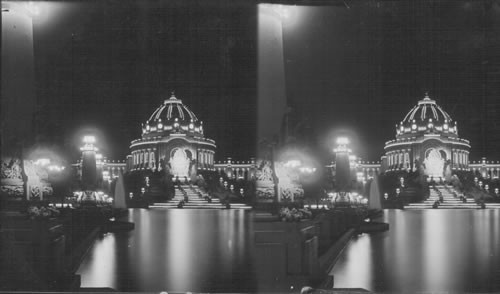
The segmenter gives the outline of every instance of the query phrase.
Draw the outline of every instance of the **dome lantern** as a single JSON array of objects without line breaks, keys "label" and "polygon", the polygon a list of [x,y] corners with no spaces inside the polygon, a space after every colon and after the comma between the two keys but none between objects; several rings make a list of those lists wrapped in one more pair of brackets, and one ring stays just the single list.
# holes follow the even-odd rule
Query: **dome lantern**
[{"label": "dome lantern", "polygon": [[181,100],[176,97],[174,91],[169,98],[164,100],[162,104],[158,107],[156,109],[145,123],[145,130],[143,134],[157,133],[160,132],[168,132],[185,133],[191,135],[197,134],[200,135],[204,135],[201,127],[201,123],[196,116]]},{"label": "dome lantern", "polygon": [[398,128],[397,137],[403,136],[409,133],[421,132],[444,133],[448,135],[457,135],[456,128],[453,132],[451,125],[456,122],[453,121],[448,113],[443,110],[435,101],[429,97],[428,93],[426,93],[423,99],[418,102],[405,116],[401,124],[405,126],[405,130],[411,130],[402,132],[403,128],[399,129]]}]

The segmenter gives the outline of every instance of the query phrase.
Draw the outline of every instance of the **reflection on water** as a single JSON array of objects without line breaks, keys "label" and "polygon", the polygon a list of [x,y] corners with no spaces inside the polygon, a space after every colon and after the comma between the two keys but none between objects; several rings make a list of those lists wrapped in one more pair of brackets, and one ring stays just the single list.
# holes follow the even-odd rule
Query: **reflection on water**
[{"label": "reflection on water", "polygon": [[479,292],[500,292],[500,210],[426,210],[414,211],[386,210],[382,221],[390,223],[390,230],[384,233],[364,234],[355,238],[344,251],[332,271],[336,288],[363,288],[373,291],[437,291],[460,292],[468,291]]},{"label": "reflection on water", "polygon": [[188,291],[199,292],[249,292],[255,290],[255,285],[250,246],[250,227],[249,215],[242,210],[155,210],[135,209],[130,211],[129,220],[135,223],[135,230],[124,233],[108,234],[99,239],[86,257],[78,271],[82,278],[82,287],[109,287],[122,291],[173,291],[184,292]]},{"label": "reflection on water", "polygon": [[[109,287],[122,291],[231,292],[252,292],[258,290],[252,261],[251,216],[240,210],[155,210],[133,209],[127,217],[136,224],[135,230],[123,233],[108,234],[97,240],[78,271],[82,278],[82,287]],[[414,211],[386,210],[382,221],[390,223],[389,232],[360,235],[353,240],[340,257],[332,271],[336,288],[363,288],[374,291],[400,291],[500,292],[500,210],[428,210]]]}]

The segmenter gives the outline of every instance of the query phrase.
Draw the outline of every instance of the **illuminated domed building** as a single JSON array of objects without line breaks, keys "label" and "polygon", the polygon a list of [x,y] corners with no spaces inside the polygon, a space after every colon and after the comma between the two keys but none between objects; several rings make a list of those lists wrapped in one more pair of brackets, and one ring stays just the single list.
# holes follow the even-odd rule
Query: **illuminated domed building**
[{"label": "illuminated domed building", "polygon": [[[472,171],[477,177],[496,179],[500,177],[500,161],[490,161],[483,157],[480,161],[470,161],[469,156],[471,149],[470,142],[459,137],[457,124],[448,113],[426,94],[404,117],[402,121],[396,125],[396,139],[385,143],[385,153],[381,158],[381,162],[363,161],[353,155],[351,164],[352,172],[358,181],[363,181],[373,178],[376,173],[392,173],[406,171],[415,171],[419,169],[426,175],[437,180],[451,175],[456,171]],[[335,166],[333,162],[326,167],[335,172]]]},{"label": "illuminated domed building", "polygon": [[459,138],[457,123],[436,102],[427,95],[421,100],[406,115],[402,121],[396,125],[396,139],[386,142],[385,147],[385,157],[382,164],[385,168],[385,172],[422,169],[424,174],[432,178],[442,178],[447,175],[451,175],[452,170],[468,170],[470,146],[469,140]]},{"label": "illuminated domed building", "polygon": [[203,122],[198,120],[196,116],[191,110],[172,94],[170,98],[165,100],[152,114],[149,118],[142,126],[142,137],[131,142],[130,150],[132,154],[127,157],[127,170],[131,171],[138,170],[161,170],[165,169],[175,177],[184,178],[189,178],[196,175],[199,170],[214,170],[214,157],[216,146],[215,141],[204,137]]},{"label": "illuminated domed building", "polygon": [[[167,170],[174,178],[178,177],[182,180],[191,179],[202,171],[212,171],[224,178],[237,180],[242,179],[249,180],[255,176],[255,158],[248,161],[234,161],[229,157],[224,161],[214,162],[216,146],[215,141],[205,137],[203,124],[190,109],[173,95],[157,107],[143,125],[141,138],[132,141],[130,147],[131,154],[127,156],[126,161],[111,161],[99,154],[94,154],[102,159],[96,158],[97,182],[108,184],[119,176],[120,171],[124,173],[142,171],[156,171]],[[83,161],[84,154],[82,152],[82,158],[73,165],[76,177],[82,179]]]}]

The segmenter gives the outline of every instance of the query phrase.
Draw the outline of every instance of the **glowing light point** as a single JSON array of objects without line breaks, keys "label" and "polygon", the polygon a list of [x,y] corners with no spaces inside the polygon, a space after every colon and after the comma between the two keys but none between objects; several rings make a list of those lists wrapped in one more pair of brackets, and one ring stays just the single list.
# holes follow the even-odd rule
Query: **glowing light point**
[{"label": "glowing light point", "polygon": [[349,143],[349,139],[346,137],[339,137],[338,139],[337,137],[336,143],[339,145],[348,145]]},{"label": "glowing light point", "polygon": [[36,165],[43,166],[49,165],[50,163],[50,159],[46,158],[41,158],[37,160],[33,163]]},{"label": "glowing light point", "polygon": [[95,136],[89,135],[83,137],[83,142],[86,144],[94,144],[96,141]]},{"label": "glowing light point", "polygon": [[40,13],[40,8],[38,4],[32,1],[30,1],[26,3],[25,2],[24,6],[27,11],[32,15],[34,16],[38,16]]}]

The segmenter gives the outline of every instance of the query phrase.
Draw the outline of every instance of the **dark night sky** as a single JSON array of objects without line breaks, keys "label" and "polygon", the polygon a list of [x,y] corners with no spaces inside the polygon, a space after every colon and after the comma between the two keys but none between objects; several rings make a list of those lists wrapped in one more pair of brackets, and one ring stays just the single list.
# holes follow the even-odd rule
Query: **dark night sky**
[{"label": "dark night sky", "polygon": [[352,150],[366,160],[379,160],[383,152],[384,142],[395,138],[395,124],[401,121],[406,114],[424,95],[426,91],[458,122],[460,136],[472,142],[471,160],[479,159],[482,155],[497,160],[500,141],[500,2],[486,1],[345,1],[333,6],[313,6],[290,9],[290,17],[284,20],[284,32],[288,96],[295,108],[300,110],[302,116],[309,118],[323,151],[331,149],[334,136],[344,133],[353,138]]},{"label": "dark night sky", "polygon": [[84,2],[71,2],[39,3],[41,11],[34,24],[37,90],[40,108],[38,116],[40,140],[62,142],[73,158],[78,157],[77,151],[84,133],[92,132],[96,134],[103,154],[110,159],[124,159],[132,140],[140,137],[141,125],[172,91],[204,122],[206,136],[218,142],[218,160],[228,156],[242,160],[254,156],[256,101],[255,97],[256,51],[254,47],[256,34],[256,5],[239,1],[89,1]]},{"label": "dark night sky", "polygon": [[[55,10],[61,14],[45,24],[35,22],[35,41],[37,92],[40,103],[39,132],[46,135],[47,141],[57,140],[73,151],[79,146],[79,136],[86,130],[96,129],[105,154],[112,159],[123,159],[128,152],[129,142],[140,135],[140,125],[172,90],[204,121],[207,136],[218,141],[218,160],[228,155],[243,161],[255,155],[256,105],[257,11],[254,1],[114,1],[56,2],[65,9]],[[378,160],[382,154],[384,142],[395,137],[394,127],[427,91],[459,123],[459,136],[471,140],[473,160],[485,156],[497,160],[497,148],[500,144],[500,88],[500,5],[491,1],[333,1],[330,5],[297,7],[284,25],[287,95],[300,117],[309,119],[324,154],[332,147],[332,138],[346,128],[353,139],[353,150],[367,160]]]}]

